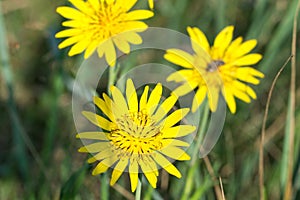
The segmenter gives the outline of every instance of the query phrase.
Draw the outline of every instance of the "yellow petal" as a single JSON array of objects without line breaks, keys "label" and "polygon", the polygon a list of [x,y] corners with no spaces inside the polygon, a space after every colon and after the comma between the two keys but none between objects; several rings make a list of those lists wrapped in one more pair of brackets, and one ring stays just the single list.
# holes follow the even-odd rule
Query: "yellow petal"
[{"label": "yellow petal", "polygon": [[166,117],[166,119],[162,122],[160,123],[164,125],[162,126],[167,128],[170,127],[171,127],[181,120],[182,119],[188,114],[189,110],[189,108],[182,108],[184,109],[179,109],[173,112],[173,113]]},{"label": "yellow petal", "polygon": [[204,85],[203,85],[199,87],[197,91],[193,100],[192,107],[192,112],[195,112],[200,106],[203,102],[207,94],[207,87]]},{"label": "yellow petal", "polygon": [[108,131],[110,131],[113,124],[111,124],[113,123],[104,118],[94,113],[86,111],[83,111],[82,113],[89,121],[95,125]]},{"label": "yellow petal", "polygon": [[112,86],[110,87],[113,99],[113,101],[114,101],[116,105],[118,105],[119,108],[122,109],[122,114],[126,114],[128,113],[128,109],[126,101],[123,95],[120,90],[116,87],[114,86]]},{"label": "yellow petal", "polygon": [[147,165],[151,168],[151,172],[154,172],[157,177],[159,174],[157,167],[157,165],[154,161],[149,155],[145,155],[143,158],[144,162],[148,164]]},{"label": "yellow petal", "polygon": [[148,95],[149,87],[147,84],[147,87],[146,85],[142,95],[140,99],[139,110],[142,111],[147,108],[147,103]]},{"label": "yellow petal", "polygon": [[153,158],[158,164],[170,174],[176,176],[177,178],[181,178],[181,174],[175,166],[168,160],[162,155],[159,153],[154,153]]},{"label": "yellow petal", "polygon": [[91,14],[92,11],[87,5],[84,1],[78,0],[69,0],[75,7],[83,13],[88,14],[86,15],[93,14],[92,12]]},{"label": "yellow petal", "polygon": [[233,83],[233,86],[239,90],[246,92],[248,95],[254,99],[258,98],[257,97],[255,92],[252,88],[245,84],[237,80],[236,79]]},{"label": "yellow petal", "polygon": [[99,0],[88,0],[88,1],[92,7],[93,7],[95,11],[99,10],[100,7]]},{"label": "yellow petal", "polygon": [[93,143],[85,146],[78,149],[78,152],[85,153],[94,153],[99,152],[105,149],[110,148],[111,148],[110,146],[110,142],[95,142],[97,143]]},{"label": "yellow petal", "polygon": [[112,107],[108,108],[104,100],[96,96],[94,98],[94,102],[97,107],[113,122],[115,122],[115,119],[110,109]]},{"label": "yellow petal", "polygon": [[96,160],[102,160],[108,158],[113,157],[114,154],[111,148],[106,148],[108,149],[105,149],[101,151],[97,154],[92,157],[93,158],[88,159],[88,163],[93,163],[95,159]]},{"label": "yellow petal", "polygon": [[162,94],[162,85],[159,83],[158,83],[151,93],[149,99],[147,103],[147,110],[149,115],[152,115],[153,113],[156,109],[161,98]]},{"label": "yellow petal", "polygon": [[261,60],[262,59],[262,55],[261,54],[253,53],[254,54],[249,54],[240,58],[234,62],[233,61],[233,65],[242,66],[251,65],[255,64]]},{"label": "yellow petal", "polygon": [[[112,67],[115,66],[116,60],[116,52],[115,48],[111,39],[108,39],[108,40],[104,42],[101,46],[98,47],[98,49],[101,48],[103,49],[105,56],[107,64]],[[100,55],[98,50],[98,54],[100,58],[101,57],[101,53]]]},{"label": "yellow petal", "polygon": [[85,59],[89,58],[95,51],[99,45],[99,42],[97,41],[91,41],[89,45],[87,46],[84,56]]},{"label": "yellow petal", "polygon": [[108,168],[112,166],[119,158],[116,156],[112,157],[110,157],[100,162],[93,171],[92,174],[92,175],[96,175],[106,172]]},{"label": "yellow petal", "polygon": [[64,6],[63,6],[56,8],[56,12],[58,13],[65,18],[70,19],[77,19],[79,20],[86,17],[84,14],[77,10],[76,9]]},{"label": "yellow petal", "polygon": [[187,135],[193,132],[193,130],[194,132],[196,128],[195,126],[185,125],[181,125],[173,127],[169,128],[163,129],[161,131],[163,135],[164,138],[171,138],[182,137]]},{"label": "yellow petal", "polygon": [[81,53],[86,49],[90,42],[91,41],[87,38],[86,38],[82,40],[81,40],[73,46],[72,47],[69,52],[68,55],[71,56],[76,55]]},{"label": "yellow petal", "polygon": [[123,159],[121,160],[120,160],[114,168],[113,172],[112,173],[112,177],[110,183],[110,185],[114,185],[120,177],[124,171],[128,163],[128,159]]},{"label": "yellow petal", "polygon": [[124,32],[118,35],[119,36],[124,40],[125,40],[132,44],[141,44],[142,42],[142,40],[141,36],[136,33],[132,31],[126,31],[128,32]]},{"label": "yellow petal", "polygon": [[73,20],[65,21],[61,24],[66,27],[79,28],[83,26],[83,19],[79,20]]},{"label": "yellow petal", "polygon": [[108,5],[113,4],[115,1],[116,0],[105,0]]},{"label": "yellow petal", "polygon": [[171,74],[167,77],[167,81],[183,82],[188,81],[194,78],[195,74],[194,76],[195,71],[190,69],[182,69],[184,70],[180,70],[175,72]]},{"label": "yellow petal", "polygon": [[172,146],[167,146],[167,147],[160,150],[161,153],[173,159],[178,160],[190,160],[190,156],[185,153],[185,151],[179,148]]},{"label": "yellow petal", "polygon": [[123,53],[128,54],[130,51],[130,46],[126,40],[124,40],[117,36],[115,36],[114,38],[113,36],[113,41],[117,48],[123,52]]},{"label": "yellow petal", "polygon": [[193,68],[193,64],[194,60],[193,56],[186,52],[182,50],[178,49],[169,49],[166,51],[166,55],[165,53],[164,58],[170,62],[185,68]]},{"label": "yellow petal", "polygon": [[196,81],[188,81],[190,82],[186,82],[177,88],[172,92],[173,94],[180,97],[181,96],[183,96],[189,93],[195,89],[198,85],[198,82]]},{"label": "yellow petal", "polygon": [[254,99],[258,98],[257,97],[255,92],[252,88],[248,86],[246,89],[246,93],[251,97]]},{"label": "yellow petal", "polygon": [[102,94],[102,95],[105,103],[108,110],[112,112],[112,108],[114,103],[109,96],[105,93]]},{"label": "yellow petal", "polygon": [[126,19],[129,20],[133,21],[136,20],[141,20],[150,18],[155,14],[151,11],[147,10],[136,10],[132,11],[126,14]]},{"label": "yellow petal", "polygon": [[191,145],[188,143],[180,140],[174,139],[164,139],[160,142],[162,142],[162,146],[165,146],[163,147],[168,148],[168,146],[179,147],[188,147]]},{"label": "yellow petal", "polygon": [[227,49],[230,44],[232,40],[234,27],[232,26],[227,26],[218,34],[214,41],[213,50],[212,48],[213,52],[214,55],[212,55],[213,59],[219,59],[223,57],[224,55],[225,50]]},{"label": "yellow petal", "polygon": [[217,108],[219,97],[219,88],[212,86],[213,87],[209,87],[208,90],[208,95],[209,105],[212,112],[214,112],[218,109]]},{"label": "yellow petal", "polygon": [[153,188],[156,188],[157,181],[157,177],[155,173],[155,172],[152,171],[148,164],[149,163],[143,163],[145,162],[141,159],[139,162],[139,166],[140,165],[142,170],[148,181]]},{"label": "yellow petal", "polygon": [[136,160],[133,161],[133,160],[134,159],[130,160],[129,168],[129,172],[131,185],[131,190],[133,193],[136,189],[138,182],[138,164]]},{"label": "yellow petal", "polygon": [[66,39],[58,45],[58,48],[61,49],[66,47],[69,46],[74,45],[72,44],[76,43],[84,38],[84,35],[77,35]]},{"label": "yellow petal", "polygon": [[106,137],[106,133],[102,132],[83,132],[78,134],[77,133],[76,138],[85,139],[101,140],[108,140],[107,135]]},{"label": "yellow petal", "polygon": [[148,0],[148,2],[150,9],[153,9],[154,7],[154,0]]},{"label": "yellow petal", "polygon": [[236,103],[233,95],[230,89],[226,88],[224,88],[224,90],[222,92],[225,99],[229,108],[230,112],[234,114],[236,111]]},{"label": "yellow petal", "polygon": [[68,29],[58,32],[58,34],[57,32],[55,36],[56,38],[71,37],[77,35],[82,34],[82,30],[74,28],[70,28],[72,29]]},{"label": "yellow petal", "polygon": [[178,99],[178,97],[174,95],[172,95],[169,97],[162,103],[153,116],[153,119],[155,119],[155,121],[159,122],[173,107]]},{"label": "yellow petal", "polygon": [[127,80],[126,91],[126,96],[128,104],[128,105],[130,112],[137,112],[138,110],[138,99],[134,84],[133,85],[133,81],[130,79]]},{"label": "yellow petal", "polygon": [[237,58],[238,58],[250,52],[257,44],[257,40],[252,39],[254,40],[249,40],[243,43],[237,48],[235,50],[232,54],[232,57]]},{"label": "yellow petal", "polygon": [[101,162],[100,162],[93,171],[92,174],[93,175],[95,176],[96,175],[103,173],[107,171],[109,167]]},{"label": "yellow petal", "polygon": [[234,26],[228,26],[224,28],[217,36],[214,41],[214,46],[215,48],[219,48],[226,49],[228,47],[232,40],[233,34]]},{"label": "yellow petal", "polygon": [[245,67],[241,68],[238,68],[238,72],[244,72],[245,74],[248,73],[250,75],[255,76],[260,78],[264,78],[264,74],[257,70],[253,68],[249,67]]},{"label": "yellow petal", "polygon": [[253,84],[258,85],[260,81],[255,77],[263,78],[264,76],[264,74],[258,71],[253,68],[249,67],[242,67],[237,69],[236,76],[237,76],[239,80],[247,82]]},{"label": "yellow petal", "polygon": [[230,62],[233,57],[234,59],[234,56],[233,55],[236,50],[240,45],[242,43],[243,39],[242,37],[239,37],[237,38],[233,41],[232,42],[227,49],[224,56],[223,61],[227,63],[228,62]]},{"label": "yellow petal", "polygon": [[148,27],[149,26],[145,23],[141,21],[126,21],[128,22],[124,22],[122,26],[124,26],[128,32],[141,32],[145,31]]},{"label": "yellow petal", "polygon": [[122,6],[123,4],[123,6],[126,10],[127,12],[129,10],[136,4],[137,0],[126,0],[126,3],[124,4],[123,0],[117,0],[117,3],[120,3]]},{"label": "yellow petal", "polygon": [[188,27],[187,30],[191,38],[192,47],[194,51],[198,53],[203,52],[204,49],[207,52],[209,52],[210,46],[208,41],[204,33],[199,29],[195,27],[194,28]]},{"label": "yellow petal", "polygon": [[232,89],[232,92],[234,96],[247,103],[250,103],[251,101],[251,100],[247,93],[246,92],[235,89]]}]

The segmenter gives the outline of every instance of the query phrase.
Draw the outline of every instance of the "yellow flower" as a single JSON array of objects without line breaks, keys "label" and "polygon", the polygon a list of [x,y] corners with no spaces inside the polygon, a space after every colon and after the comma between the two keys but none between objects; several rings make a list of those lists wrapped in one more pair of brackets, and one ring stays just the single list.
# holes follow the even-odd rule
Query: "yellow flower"
[{"label": "yellow flower", "polygon": [[154,189],[156,187],[159,165],[169,173],[179,178],[182,176],[178,170],[166,157],[176,160],[188,160],[191,158],[180,148],[189,146],[189,144],[179,139],[195,131],[195,127],[190,125],[177,125],[186,115],[190,110],[187,108],[179,109],[168,115],[178,98],[172,95],[166,99],[159,105],[162,94],[162,84],[157,84],[148,98],[149,86],[145,87],[139,101],[134,85],[131,79],[127,79],[126,96],[125,98],[120,90],[114,86],[111,87],[112,99],[103,93],[103,99],[95,97],[94,102],[102,112],[101,116],[94,113],[84,111],[83,115],[91,122],[102,129],[102,131],[96,132],[86,132],[78,134],[76,138],[96,140],[96,141],[79,149],[79,152],[97,153],[87,161],[90,163],[100,161],[91,174],[96,175],[106,172],[109,167],[113,168],[112,177],[110,183],[111,185],[115,184],[126,168],[129,173],[132,193],[136,190],[138,179],[138,173],[143,173]]},{"label": "yellow flower", "polygon": [[153,12],[148,10],[139,10],[129,11],[136,4],[137,0],[89,0],[85,1],[81,0],[69,0],[76,8],[74,8],[63,6],[57,8],[57,12],[68,20],[62,23],[67,29],[59,32],[54,36],[58,38],[68,38],[58,45],[59,49],[66,48],[64,47],[72,46],[68,54],[70,56],[79,54],[85,51],[84,58],[87,59],[96,49],[99,57],[105,56],[107,62],[110,66],[114,66],[116,58],[116,51],[115,47],[124,53],[128,54],[130,51],[130,44],[141,44],[143,39],[136,33],[145,31],[148,26],[143,22],[139,21],[153,16]]},{"label": "yellow flower", "polygon": [[256,94],[252,88],[248,85],[249,83],[256,85],[260,83],[259,78],[263,78],[264,74],[249,66],[254,65],[262,59],[262,55],[255,53],[248,54],[257,44],[256,40],[250,40],[243,42],[243,38],[239,37],[232,41],[234,26],[227,26],[215,38],[213,46],[210,47],[209,43],[205,35],[200,29],[188,27],[187,30],[191,39],[192,48],[195,53],[191,54],[179,49],[168,49],[165,55],[164,54],[165,59],[184,68],[170,75],[167,79],[169,81],[174,81],[183,84],[177,88],[174,92],[177,96],[182,96],[196,89],[196,91],[192,106],[192,112],[196,111],[207,96],[211,110],[216,111],[220,93],[223,95],[232,114],[236,112],[236,106],[235,97],[247,103],[250,103],[251,99],[257,99]]}]

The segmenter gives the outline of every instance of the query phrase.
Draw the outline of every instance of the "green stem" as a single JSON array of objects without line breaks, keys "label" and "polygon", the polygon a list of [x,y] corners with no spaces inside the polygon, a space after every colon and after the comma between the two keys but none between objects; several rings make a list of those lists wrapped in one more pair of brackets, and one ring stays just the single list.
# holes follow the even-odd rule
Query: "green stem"
[{"label": "green stem", "polygon": [[107,90],[108,94],[110,94],[110,87],[115,84],[119,68],[119,66],[117,62],[116,65],[112,67],[109,67],[108,81]]},{"label": "green stem", "polygon": [[141,194],[142,184],[140,180],[141,179],[138,179],[138,183],[137,188],[135,195],[135,200],[140,200],[141,198]]},{"label": "green stem", "polygon": [[207,102],[203,111],[202,119],[200,121],[199,125],[200,125],[198,130],[197,137],[198,135],[196,145],[192,155],[191,165],[194,165],[196,159],[201,147],[201,143],[203,139],[204,134],[207,127],[208,120],[209,116],[209,106]]},{"label": "green stem", "polygon": [[108,177],[106,173],[105,173],[101,176],[100,181],[101,179],[101,199],[104,200],[109,200],[109,185],[107,181],[108,179]]},{"label": "green stem", "polygon": [[197,156],[201,147],[201,143],[207,126],[209,114],[209,106],[207,102],[202,112],[202,119],[200,120],[199,127],[197,135],[197,141],[193,152],[192,155],[191,163],[188,172],[187,179],[184,190],[183,195],[181,199],[185,200],[188,199],[192,189],[193,181],[194,174],[198,166],[197,163],[199,162],[196,162]]}]

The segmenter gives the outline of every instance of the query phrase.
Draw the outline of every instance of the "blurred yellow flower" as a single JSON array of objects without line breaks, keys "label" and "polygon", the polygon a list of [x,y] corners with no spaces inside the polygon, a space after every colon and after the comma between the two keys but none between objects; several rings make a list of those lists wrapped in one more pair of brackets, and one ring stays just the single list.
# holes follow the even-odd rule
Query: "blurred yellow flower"
[{"label": "blurred yellow flower", "polygon": [[70,56],[79,54],[85,51],[84,58],[87,59],[96,49],[99,57],[105,56],[107,63],[111,66],[115,66],[116,56],[116,51],[115,47],[127,54],[130,52],[130,44],[141,44],[143,39],[136,33],[145,31],[148,26],[143,22],[139,21],[153,16],[153,12],[148,10],[139,10],[129,11],[136,4],[137,0],[89,0],[85,1],[81,0],[68,0],[77,8],[62,6],[57,8],[58,13],[69,20],[62,23],[67,29],[59,32],[54,36],[58,38],[67,38],[57,46],[61,49],[70,46],[72,46],[68,54]]},{"label": "blurred yellow flower", "polygon": [[187,30],[191,39],[192,48],[195,53],[191,54],[179,49],[168,49],[164,57],[167,60],[184,68],[170,75],[167,79],[169,81],[174,81],[183,84],[177,88],[174,92],[177,96],[182,96],[196,89],[196,91],[192,106],[192,112],[195,112],[207,95],[211,111],[216,111],[220,92],[225,99],[231,113],[236,113],[236,106],[235,97],[247,103],[250,103],[251,99],[257,99],[256,94],[252,88],[248,85],[249,83],[256,85],[260,83],[259,78],[263,78],[264,74],[249,66],[257,63],[262,59],[262,55],[257,53],[249,53],[257,44],[256,40],[250,40],[243,42],[243,38],[239,37],[232,41],[234,28],[233,26],[227,26],[215,38],[213,46],[210,47],[209,43],[205,35],[200,29],[188,27]]},{"label": "blurred yellow flower", "polygon": [[126,96],[125,98],[120,90],[114,86],[111,87],[112,99],[103,93],[103,99],[95,97],[94,102],[102,112],[101,116],[94,113],[84,111],[83,114],[88,120],[103,130],[102,132],[86,132],[77,134],[77,138],[95,140],[98,142],[91,143],[79,149],[79,152],[97,153],[87,161],[90,163],[100,161],[93,171],[93,175],[101,174],[107,171],[109,167],[113,168],[112,177],[110,183],[113,186],[126,169],[129,173],[132,193],[136,190],[138,179],[138,173],[143,173],[146,177],[152,187],[156,188],[159,165],[169,173],[179,178],[181,174],[178,170],[166,157],[175,160],[189,160],[190,158],[182,148],[191,145],[179,139],[195,131],[195,127],[190,125],[178,125],[177,123],[181,121],[190,110],[187,108],[179,109],[169,114],[178,98],[172,95],[166,99],[159,105],[162,94],[162,84],[157,84],[148,98],[149,85],[145,87],[139,101],[134,85],[131,79],[127,79]]}]

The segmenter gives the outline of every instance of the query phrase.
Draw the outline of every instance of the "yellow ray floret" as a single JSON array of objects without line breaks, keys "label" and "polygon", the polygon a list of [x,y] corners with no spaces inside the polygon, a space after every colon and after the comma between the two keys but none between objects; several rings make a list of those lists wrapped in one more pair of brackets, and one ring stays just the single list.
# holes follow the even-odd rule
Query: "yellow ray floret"
[{"label": "yellow ray floret", "polygon": [[173,73],[166,80],[173,81],[183,84],[174,90],[174,94],[178,96],[182,96],[196,90],[192,106],[192,111],[195,112],[207,96],[211,111],[216,111],[220,94],[224,97],[231,113],[236,113],[236,104],[235,97],[247,103],[251,103],[251,98],[256,100],[256,95],[254,91],[248,84],[258,85],[260,81],[259,79],[264,77],[264,74],[249,66],[256,64],[262,59],[262,55],[257,53],[249,53],[257,46],[257,41],[253,39],[243,42],[243,38],[239,37],[233,40],[233,36],[234,26],[227,26],[216,37],[211,47],[204,33],[199,29],[195,27],[188,27],[187,30],[191,40],[191,46],[195,53],[191,54],[179,49],[168,49],[164,57],[166,60],[182,67],[183,69]]},{"label": "yellow ray floret", "polygon": [[148,0],[149,7],[152,9],[154,8],[154,0]]},{"label": "yellow ray floret", "polygon": [[71,56],[79,54],[85,51],[84,56],[85,59],[89,58],[93,52],[97,51],[99,57],[105,56],[107,63],[111,66],[115,66],[116,56],[116,48],[126,54],[130,53],[130,44],[141,44],[142,40],[138,33],[146,30],[148,26],[143,22],[139,20],[147,19],[153,16],[153,12],[148,10],[136,10],[130,11],[132,7],[136,4],[137,0],[89,0],[85,1],[81,0],[69,0],[76,8],[64,6],[58,7],[56,11],[62,16],[68,20],[61,24],[66,27],[66,29],[57,33],[54,37],[61,38],[67,38],[57,46],[61,49],[70,46],[72,46],[69,51],[68,55]]},{"label": "yellow ray floret", "polygon": [[95,141],[80,148],[79,152],[87,152],[94,153],[92,158],[87,161],[90,163],[99,162],[92,173],[96,175],[106,172],[111,167],[113,170],[110,185],[115,184],[124,171],[128,171],[131,183],[131,190],[135,191],[137,186],[139,173],[144,174],[152,187],[156,188],[158,172],[159,167],[164,169],[169,173],[179,178],[182,176],[177,168],[171,163],[169,159],[176,160],[188,160],[191,158],[184,151],[183,147],[189,147],[189,143],[182,141],[182,137],[186,136],[194,132],[196,128],[190,125],[181,125],[180,122],[189,112],[189,108],[182,108],[171,112],[177,100],[176,96],[172,95],[162,101],[162,95],[163,89],[161,84],[157,84],[149,95],[150,86],[145,86],[144,91],[139,99],[134,85],[131,79],[127,80],[125,95],[115,86],[111,87],[111,98],[104,94],[103,98],[95,97],[94,102],[101,111],[101,116],[92,112],[83,111],[83,114],[90,122],[99,127],[102,131],[84,132],[80,133],[75,137],[83,139]]}]

